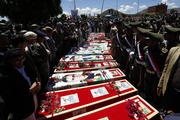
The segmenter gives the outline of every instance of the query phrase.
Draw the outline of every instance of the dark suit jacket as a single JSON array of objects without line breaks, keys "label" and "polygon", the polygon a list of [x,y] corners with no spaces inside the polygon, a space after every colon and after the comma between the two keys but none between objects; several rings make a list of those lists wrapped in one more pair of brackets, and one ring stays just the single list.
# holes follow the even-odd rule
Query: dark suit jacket
[{"label": "dark suit jacket", "polygon": [[38,80],[40,80],[39,77],[40,79],[39,73],[37,69],[37,67],[34,62],[32,58],[28,52],[26,52],[25,57],[26,59],[24,63],[25,67],[25,70],[28,77],[30,77],[31,83],[35,82],[35,80],[36,82],[38,77]]},{"label": "dark suit jacket", "polygon": [[3,60],[3,55],[0,55],[0,64]]},{"label": "dark suit jacket", "polygon": [[4,64],[0,66],[0,73],[3,74],[3,77],[1,77],[0,82],[0,91],[1,95],[3,98],[6,104],[9,111],[10,112],[14,114],[14,120],[19,120],[23,119],[27,117],[33,113],[35,109],[33,97],[29,90],[30,87],[28,83],[22,75],[15,69],[12,66]]}]

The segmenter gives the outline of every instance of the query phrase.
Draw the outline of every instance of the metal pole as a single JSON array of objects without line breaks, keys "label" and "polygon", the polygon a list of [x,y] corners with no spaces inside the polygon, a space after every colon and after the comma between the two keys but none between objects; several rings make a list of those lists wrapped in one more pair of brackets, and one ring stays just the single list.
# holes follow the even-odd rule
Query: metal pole
[{"label": "metal pole", "polygon": [[76,10],[76,4],[75,0],[74,1],[74,10]]},{"label": "metal pole", "polygon": [[116,0],[116,10],[118,10],[118,0]]},{"label": "metal pole", "polygon": [[138,1],[137,12],[138,14],[139,10],[139,0]]},{"label": "metal pole", "polygon": [[103,1],[101,11],[101,15],[102,13],[104,4],[104,0]]},{"label": "metal pole", "polygon": [[120,0],[116,0],[116,11],[117,13],[116,14],[118,15],[118,1]]}]

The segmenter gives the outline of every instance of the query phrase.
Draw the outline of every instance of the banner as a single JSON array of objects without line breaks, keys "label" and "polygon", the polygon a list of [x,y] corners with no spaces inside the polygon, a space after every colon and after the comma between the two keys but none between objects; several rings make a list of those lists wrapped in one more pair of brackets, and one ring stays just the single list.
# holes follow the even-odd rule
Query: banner
[{"label": "banner", "polygon": [[71,10],[72,20],[73,21],[75,21],[78,14],[78,10]]}]

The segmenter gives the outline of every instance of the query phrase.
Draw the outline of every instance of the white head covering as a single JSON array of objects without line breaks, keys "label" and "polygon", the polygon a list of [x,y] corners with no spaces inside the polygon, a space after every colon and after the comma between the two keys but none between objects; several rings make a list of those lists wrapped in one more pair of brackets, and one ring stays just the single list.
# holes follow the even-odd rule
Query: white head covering
[{"label": "white head covering", "polygon": [[25,33],[24,36],[27,40],[32,39],[37,39],[37,34],[31,31],[29,31]]}]

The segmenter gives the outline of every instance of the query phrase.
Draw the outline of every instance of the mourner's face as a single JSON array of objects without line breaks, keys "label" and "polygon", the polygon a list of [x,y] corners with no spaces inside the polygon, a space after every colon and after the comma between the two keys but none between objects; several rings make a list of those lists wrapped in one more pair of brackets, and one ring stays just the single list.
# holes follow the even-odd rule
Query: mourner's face
[{"label": "mourner's face", "polygon": [[27,45],[27,42],[22,42],[24,43],[18,44],[20,45],[16,46],[22,50],[24,50]]},{"label": "mourner's face", "polygon": [[152,41],[153,40],[149,39],[145,41],[147,45],[147,46],[151,46],[152,42]]},{"label": "mourner's face", "polygon": [[158,45],[158,41],[156,40],[147,40],[146,44],[148,45],[146,46],[152,47]]},{"label": "mourner's face", "polygon": [[73,74],[74,75],[70,75],[66,76],[66,81],[69,82],[83,81],[84,80],[88,77],[87,75]]},{"label": "mourner's face", "polygon": [[137,33],[137,28],[133,28],[133,33]]},{"label": "mourner's face", "polygon": [[31,44],[36,42],[38,40],[36,39],[29,39],[28,42],[28,44]]},{"label": "mourner's face", "polygon": [[17,68],[21,68],[22,67],[25,60],[25,58],[22,54],[22,56],[17,56],[19,57],[13,58],[11,61],[12,66],[13,64],[13,67]]},{"label": "mourner's face", "polygon": [[56,30],[60,32],[61,31],[61,27],[59,25],[56,29],[58,29]]},{"label": "mourner's face", "polygon": [[173,34],[168,34],[167,32],[164,36],[164,39],[170,42],[176,41],[176,37],[175,36],[177,35]]},{"label": "mourner's face", "polygon": [[141,34],[137,34],[137,39],[141,41],[144,41],[144,36]]},{"label": "mourner's face", "polygon": [[0,37],[0,45],[1,47],[5,47],[9,45],[10,43],[10,39],[9,41],[8,37]]},{"label": "mourner's face", "polygon": [[43,37],[39,37],[38,40],[38,42],[44,42],[45,38]]}]

